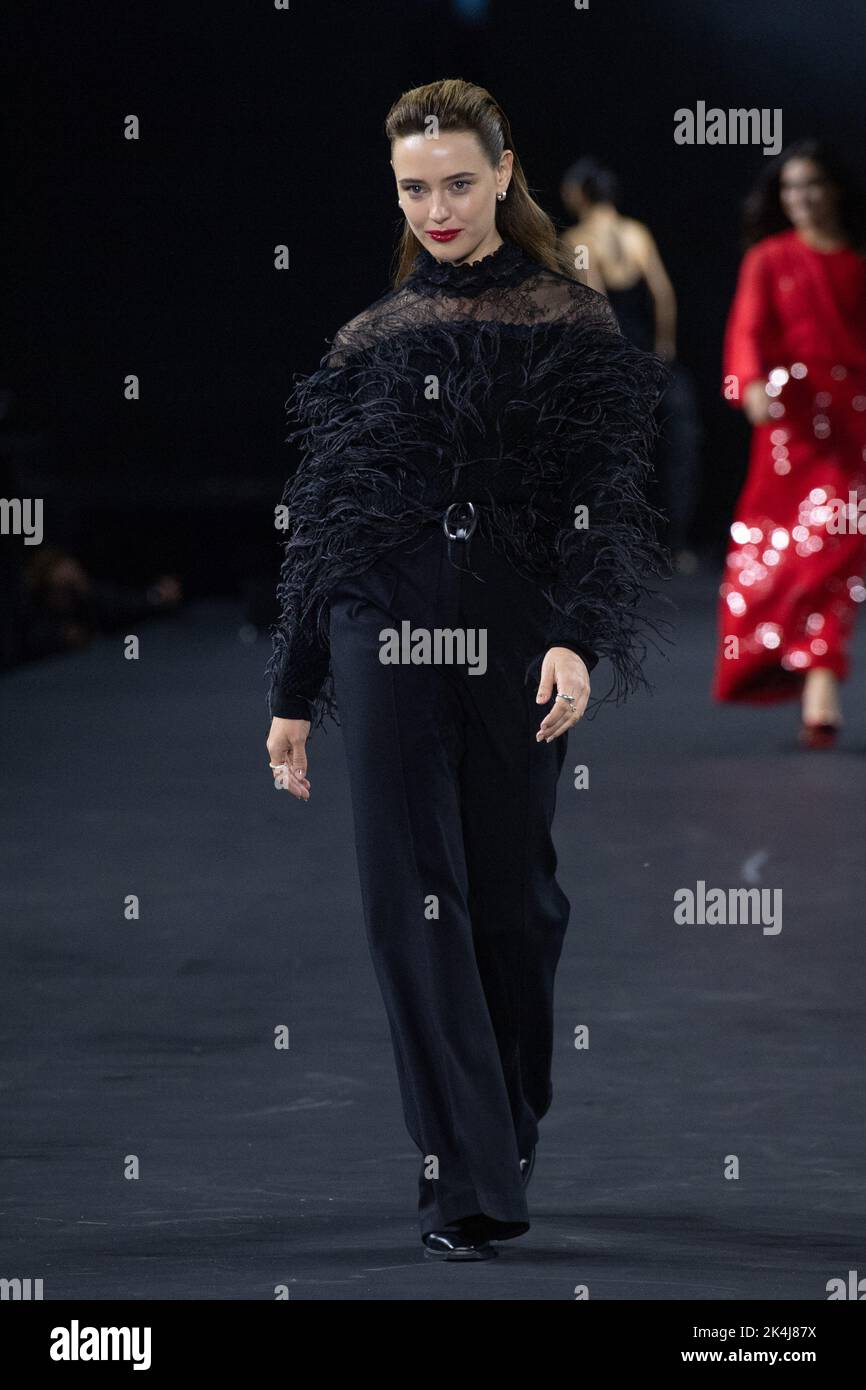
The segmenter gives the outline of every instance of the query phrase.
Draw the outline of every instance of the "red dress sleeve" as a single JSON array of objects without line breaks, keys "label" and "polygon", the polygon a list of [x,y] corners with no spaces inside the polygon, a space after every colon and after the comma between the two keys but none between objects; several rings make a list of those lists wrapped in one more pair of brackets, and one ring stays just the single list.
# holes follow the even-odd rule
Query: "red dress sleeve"
[{"label": "red dress sleeve", "polygon": [[741,407],[745,388],[756,379],[764,379],[775,363],[772,359],[773,345],[777,336],[771,289],[771,272],[765,248],[759,244],[746,251],[741,263],[736,290],[726,326],[723,354],[723,371],[725,383],[730,376],[738,377],[739,393],[731,403]]}]

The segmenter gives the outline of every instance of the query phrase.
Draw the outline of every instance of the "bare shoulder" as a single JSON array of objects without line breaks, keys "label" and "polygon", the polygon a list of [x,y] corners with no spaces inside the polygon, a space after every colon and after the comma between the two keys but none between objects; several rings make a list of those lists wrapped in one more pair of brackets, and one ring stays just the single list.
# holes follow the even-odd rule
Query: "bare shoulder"
[{"label": "bare shoulder", "polygon": [[562,233],[561,238],[564,245],[571,247],[585,243],[592,238],[591,228],[582,220],[565,229]]},{"label": "bare shoulder", "polygon": [[629,241],[634,245],[646,246],[653,243],[653,238],[648,228],[643,222],[631,217],[621,216],[618,223],[618,229],[623,238]]},{"label": "bare shoulder", "polygon": [[622,243],[636,264],[646,273],[658,259],[658,249],[653,235],[645,224],[634,218],[620,217],[618,224],[618,229]]}]

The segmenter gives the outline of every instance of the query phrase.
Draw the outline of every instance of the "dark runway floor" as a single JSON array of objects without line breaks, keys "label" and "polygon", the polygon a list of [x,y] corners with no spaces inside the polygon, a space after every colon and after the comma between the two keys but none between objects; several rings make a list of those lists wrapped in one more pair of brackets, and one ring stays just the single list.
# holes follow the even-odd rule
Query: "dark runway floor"
[{"label": "dark runway floor", "polygon": [[[363,932],[341,731],[316,732],[309,746],[313,798],[307,806],[273,790],[264,744],[266,639],[253,640],[232,606],[199,607],[141,629],[141,660],[123,660],[121,639],[12,673],[0,685],[4,769],[2,1254],[0,1276],[43,1278],[45,1299],[271,1299],[283,1283],[294,1300],[572,1299],[579,1284],[596,1300],[825,1300],[827,1280],[866,1269],[866,1160],[863,1117],[866,631],[858,632],[842,747],[827,754],[796,749],[797,707],[718,709],[707,696],[713,647],[714,578],[669,584],[682,615],[672,659],[650,661],[657,690],[572,732],[556,817],[560,880],[573,909],[559,974],[553,1108],[545,1119],[530,1196],[532,1230],[485,1264],[444,1264],[423,1260],[415,1213],[418,1156],[403,1126],[389,1035]],[[683,926],[674,921],[674,891],[697,884],[783,889],[783,929],[773,936],[756,924]],[[588,763],[590,790],[575,790],[569,768]],[[589,1026],[590,1049],[575,1050],[574,1030]],[[289,1028],[290,1049],[274,1049],[274,1030]],[[140,899],[139,919],[126,917],[128,895]],[[740,1177],[724,1176],[735,1155]]]}]

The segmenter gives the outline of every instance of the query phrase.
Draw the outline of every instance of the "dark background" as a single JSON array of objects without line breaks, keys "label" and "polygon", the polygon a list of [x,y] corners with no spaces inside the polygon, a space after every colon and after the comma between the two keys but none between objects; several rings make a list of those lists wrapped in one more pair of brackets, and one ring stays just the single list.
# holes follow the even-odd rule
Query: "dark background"
[{"label": "dark background", "polygon": [[[783,144],[812,133],[830,138],[862,161],[864,6],[856,0],[729,1],[696,7],[694,0],[595,0],[585,13],[566,2],[453,4],[446,0],[381,0],[374,4],[293,1],[286,12],[265,1],[241,4],[56,5],[18,8],[6,37],[3,80],[7,109],[2,250],[5,269],[0,428],[5,494],[45,497],[46,541],[69,546],[97,576],[143,580],[168,569],[182,575],[187,596],[267,591],[279,563],[272,509],[293,466],[283,408],[292,372],[313,369],[337,327],[385,290],[400,218],[382,123],[399,92],[442,76],[460,76],[488,86],[505,108],[532,191],[560,226],[567,222],[556,191],[564,168],[582,153],[593,153],[616,169],[622,181],[621,210],[648,222],[679,295],[679,356],[697,380],[705,438],[695,544],[716,555],[746,466],[745,422],[719,398],[721,339],[739,260],[739,202],[766,159],[757,147],[680,147],[673,142],[673,113],[680,106],[782,107]],[[123,377],[140,375],[142,400],[124,400]],[[273,269],[276,243],[290,246],[291,270]],[[126,114],[141,118],[141,139],[123,139]]]}]

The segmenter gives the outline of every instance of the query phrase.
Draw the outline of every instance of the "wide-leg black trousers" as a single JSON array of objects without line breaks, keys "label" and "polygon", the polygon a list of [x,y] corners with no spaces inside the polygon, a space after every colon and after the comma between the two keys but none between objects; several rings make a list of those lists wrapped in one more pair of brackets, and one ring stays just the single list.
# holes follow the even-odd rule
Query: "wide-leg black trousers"
[{"label": "wide-leg black trousers", "polygon": [[[368,940],[390,1027],[406,1125],[423,1158],[418,1181],[421,1234],[478,1211],[502,1222],[530,1224],[519,1164],[537,1142],[538,1124],[552,1100],[553,987],[571,905],[555,879],[556,856],[551,837],[557,782],[566,754],[567,733],[547,745],[534,738],[549,704],[536,704],[538,666],[527,683],[526,664],[543,649],[549,607],[537,586],[519,576],[477,529],[468,542],[448,539],[441,526],[426,525],[414,539],[388,552],[363,574],[339,582],[330,598],[331,661],[349,771],[358,866]],[[384,629],[400,630],[405,619],[416,629],[485,629],[486,671],[474,674],[470,665],[383,664],[379,657]]]}]

